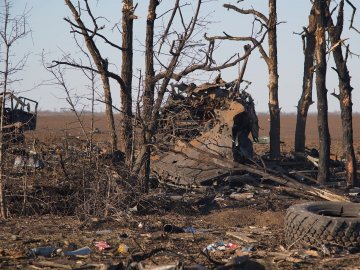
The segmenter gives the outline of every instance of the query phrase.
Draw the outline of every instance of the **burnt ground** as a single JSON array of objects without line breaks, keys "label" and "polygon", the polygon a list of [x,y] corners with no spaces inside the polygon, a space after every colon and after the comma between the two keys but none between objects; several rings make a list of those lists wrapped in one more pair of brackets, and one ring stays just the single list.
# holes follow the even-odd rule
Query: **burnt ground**
[{"label": "burnt ground", "polygon": [[[248,261],[237,269],[357,269],[360,262],[360,253],[351,254],[343,253],[328,254],[319,247],[300,248],[288,250],[285,244],[283,222],[286,209],[292,204],[319,199],[286,187],[279,186],[269,181],[258,181],[249,176],[239,184],[224,184],[200,190],[180,190],[175,188],[162,186],[154,187],[148,195],[141,197],[111,186],[110,182],[104,187],[105,193],[93,179],[110,179],[106,173],[111,167],[107,162],[103,168],[97,168],[98,174],[92,174],[90,169],[80,162],[84,157],[59,158],[61,150],[64,146],[63,136],[74,137],[82,135],[74,118],[68,114],[42,113],[39,118],[37,131],[26,134],[29,144],[35,137],[40,141],[39,148],[50,148],[45,156],[46,168],[40,171],[12,172],[8,182],[9,220],[1,220],[0,247],[0,269],[122,269],[130,264],[138,269],[180,263],[189,266],[228,269],[222,265],[235,255],[248,257]],[[282,115],[282,137],[284,154],[290,152],[293,144],[295,121],[295,115]],[[332,139],[332,153],[334,158],[341,159],[341,124],[339,115],[331,114],[329,120]],[[316,116],[310,115],[308,122],[307,140],[309,148],[317,148],[317,131]],[[100,145],[106,146],[105,122],[102,115],[97,115],[95,126],[101,133],[93,135]],[[354,115],[354,137],[356,154],[360,159],[360,115]],[[64,252],[85,247],[91,248],[91,254],[75,256],[64,256]],[[268,136],[268,123],[266,114],[260,114],[260,136]],[[164,233],[163,229],[166,224],[186,229],[185,233]],[[30,250],[40,247],[51,247],[51,253],[38,256]],[[215,242],[223,242],[227,246],[206,252],[206,247]],[[258,155],[262,155],[269,149],[267,144],[254,145]],[[95,243],[104,241],[110,246],[105,250],[99,250]],[[81,186],[86,187],[91,196],[87,197],[78,191]],[[82,171],[76,172],[69,171],[66,166],[84,167]],[[112,172],[118,182],[125,176],[120,172]],[[229,232],[237,232],[244,236],[239,239],[230,236]],[[84,170],[94,178],[84,176]],[[117,195],[105,191],[111,188]],[[126,245],[127,253],[120,249]],[[91,182],[88,187],[84,180]],[[135,263],[141,261],[141,266]],[[70,138],[67,143],[72,144]]]}]

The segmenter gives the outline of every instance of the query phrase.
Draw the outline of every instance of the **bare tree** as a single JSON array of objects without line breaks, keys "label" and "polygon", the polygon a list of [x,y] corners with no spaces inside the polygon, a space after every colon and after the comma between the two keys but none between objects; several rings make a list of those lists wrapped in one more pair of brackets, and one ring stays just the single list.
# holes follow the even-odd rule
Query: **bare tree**
[{"label": "bare tree", "polygon": [[326,76],[327,71],[326,52],[326,4],[326,0],[315,0],[316,28],[315,38],[316,38],[315,56],[316,60],[316,82],[317,96],[318,122],[319,144],[319,158],[318,175],[317,179],[319,183],[324,183],[327,181],[329,174],[330,152],[330,136],[328,124],[328,104],[327,99]]},{"label": "bare tree", "polygon": [[269,53],[269,57],[267,63],[269,71],[269,101],[270,123],[270,154],[272,158],[279,158],[281,154],[280,151],[280,111],[278,97],[278,71],[277,48],[277,17],[276,0],[269,0],[269,10],[268,33]]},{"label": "bare tree", "polygon": [[3,51],[1,51],[1,59],[4,63],[4,67],[1,71],[2,79],[1,83],[3,90],[0,113],[0,218],[6,218],[7,216],[5,202],[4,188],[5,178],[6,176],[4,168],[5,160],[5,145],[3,132],[5,123],[5,105],[6,95],[9,91],[9,86],[17,80],[13,76],[19,71],[23,70],[25,64],[27,59],[27,55],[15,63],[11,61],[13,57],[11,50],[14,44],[25,37],[30,33],[30,29],[28,25],[28,11],[25,9],[19,16],[11,16],[10,10],[12,6],[12,2],[7,0],[3,0],[2,3],[0,18],[1,19],[0,26],[0,34]]},{"label": "bare tree", "polygon": [[351,79],[347,65],[347,63],[349,52],[349,46],[345,47],[345,57],[342,48],[343,40],[341,39],[344,23],[344,0],[340,0],[338,10],[337,21],[335,26],[330,13],[330,1],[328,1],[326,13],[328,25],[328,31],[331,43],[331,47],[330,51],[332,52],[336,66],[335,70],[338,76],[339,82],[339,94],[332,93],[332,95],[338,98],[340,103],[342,126],[342,133],[343,131],[342,139],[343,149],[345,156],[346,179],[348,186],[359,186],[359,183],[357,179],[357,164],[353,144],[352,106],[352,92]]},{"label": "bare tree", "polygon": [[[68,6],[74,18],[74,22],[69,18],[63,19],[70,24],[73,33],[79,34],[83,37],[86,46],[90,54],[95,65],[96,69],[77,63],[74,61],[54,61],[54,66],[59,65],[68,65],[70,66],[94,71],[100,75],[103,86],[106,109],[106,113],[109,131],[110,131],[111,145],[112,151],[116,151],[118,149],[117,142],[117,137],[114,119],[112,103],[112,98],[109,78],[113,78],[119,83],[122,88],[125,88],[124,82],[120,76],[108,70],[109,63],[107,59],[103,57],[95,42],[95,37],[99,37],[106,43],[115,48],[122,50],[121,47],[113,43],[100,33],[99,32],[104,28],[98,25],[98,18],[95,18],[91,10],[87,0],[84,0],[85,6],[85,10],[91,19],[93,26],[93,30],[86,27],[82,19],[81,14],[74,5],[71,0],[65,0],[66,5]],[[82,10],[82,7],[78,6],[79,10]]]},{"label": "bare tree", "polygon": [[132,165],[132,147],[133,141],[132,134],[133,136],[132,115],[132,86],[133,64],[133,21],[136,17],[134,14],[135,8],[132,0],[123,0],[122,19],[122,62],[121,77],[124,82],[124,86],[121,90],[122,116],[121,140],[124,145],[124,149],[126,161],[126,163],[130,169]]},{"label": "bare tree", "polygon": [[314,68],[315,70],[314,64],[315,42],[316,21],[315,20],[314,5],[313,3],[310,13],[309,18],[309,22],[308,27],[304,27],[302,37],[303,42],[304,64],[302,94],[297,106],[297,117],[295,135],[295,152],[305,152],[306,132],[306,123],[309,106],[314,103],[312,99],[313,80]]},{"label": "bare tree", "polygon": [[242,14],[251,14],[255,16],[257,21],[261,22],[262,28],[264,27],[267,29],[268,37],[268,55],[265,51],[262,46],[258,47],[260,52],[268,67],[269,79],[268,88],[269,86],[269,102],[270,124],[270,154],[272,158],[276,159],[280,157],[280,110],[278,96],[278,77],[279,79],[278,71],[277,48],[277,15],[276,0],[268,0],[269,10],[269,16],[267,17],[262,13],[253,9],[241,9],[233,5],[228,4],[224,4],[225,8],[233,10]]}]

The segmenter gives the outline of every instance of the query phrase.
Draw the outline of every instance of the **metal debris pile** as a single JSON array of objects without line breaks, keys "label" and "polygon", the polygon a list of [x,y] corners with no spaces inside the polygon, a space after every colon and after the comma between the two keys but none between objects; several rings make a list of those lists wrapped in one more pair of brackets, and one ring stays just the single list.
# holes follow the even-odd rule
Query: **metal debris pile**
[{"label": "metal debris pile", "polygon": [[253,146],[249,136],[251,132],[254,141],[258,141],[258,132],[259,128],[253,100],[250,94],[244,91],[236,91],[236,81],[226,83],[219,79],[213,83],[206,83],[199,86],[193,84],[187,85],[183,83],[172,85],[172,91],[162,111],[160,126],[163,133],[159,136],[168,147],[165,152],[159,152],[153,158],[152,168],[157,174],[183,185],[198,185],[228,174],[228,168],[220,168],[207,160],[208,157],[215,156],[242,163],[253,157]]},{"label": "metal debris pile", "polygon": [[235,91],[236,81],[226,83],[221,80],[218,80],[213,83],[207,83],[197,86],[193,83],[189,84],[182,83],[178,84],[171,84],[172,88],[166,104],[162,107],[160,126],[164,136],[166,137],[165,140],[172,141],[180,139],[188,141],[211,129],[218,120],[217,111],[225,111],[229,109],[231,102],[238,102],[242,107],[238,113],[243,116],[235,120],[238,128],[242,130],[242,136],[247,136],[251,130],[254,140],[257,140],[258,134],[258,120],[256,114],[253,100],[250,94],[244,91]]}]

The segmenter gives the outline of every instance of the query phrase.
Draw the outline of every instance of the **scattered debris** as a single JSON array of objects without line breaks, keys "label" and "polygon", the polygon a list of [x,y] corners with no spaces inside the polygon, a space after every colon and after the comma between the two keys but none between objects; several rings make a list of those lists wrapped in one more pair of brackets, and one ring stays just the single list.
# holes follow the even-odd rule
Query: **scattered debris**
[{"label": "scattered debris", "polygon": [[34,248],[26,252],[27,256],[32,257],[36,257],[40,256],[45,257],[53,257],[59,254],[60,251],[62,250],[52,246],[43,246],[45,247],[40,247]]},{"label": "scattered debris", "polygon": [[127,255],[129,254],[129,247],[127,245],[123,244],[119,244],[119,245],[116,251],[120,254]]},{"label": "scattered debris", "polygon": [[100,242],[95,242],[95,247],[96,247],[100,250],[106,250],[111,248],[111,246],[104,241],[98,241]]},{"label": "scattered debris", "polygon": [[63,254],[66,256],[75,256],[79,257],[82,256],[86,256],[88,255],[93,251],[87,246],[74,250],[70,251],[63,251]]},{"label": "scattered debris", "polygon": [[163,228],[163,231],[166,233],[183,233],[186,231],[182,228],[171,224],[165,224]]},{"label": "scattered debris", "polygon": [[39,156],[38,154],[30,154],[28,155],[19,155],[15,157],[15,159],[13,167],[14,170],[18,171],[22,170],[26,168],[40,169],[44,168],[45,165],[43,161]]},{"label": "scattered debris", "polygon": [[[315,180],[305,174],[294,172],[290,173],[278,164],[274,170],[262,160],[258,165],[253,159],[253,148],[248,136],[251,132],[254,141],[258,143],[258,123],[253,100],[249,94],[243,91],[234,99],[233,94],[234,84],[216,84],[192,85],[174,85],[172,93],[162,111],[162,127],[163,133],[158,139],[168,143],[165,151],[160,151],[152,157],[152,168],[159,179],[160,183],[173,185],[186,188],[197,188],[203,186],[215,185],[224,180],[227,176],[247,173],[257,177],[258,181],[270,180],[308,194],[332,201],[350,201],[346,197],[332,192],[323,186],[319,186],[315,179],[316,186],[310,186],[297,180]],[[318,159],[308,154],[295,153],[290,158],[298,157],[310,161],[313,166],[317,166]],[[251,194],[245,195],[234,194],[233,198],[243,199],[251,196]],[[261,141],[268,141],[265,137]]]},{"label": "scattered debris", "polygon": [[220,251],[233,250],[237,248],[238,246],[236,244],[229,242],[230,243],[226,243],[222,241],[218,242],[215,242],[211,244],[208,245],[204,250],[204,252]]},{"label": "scattered debris", "polygon": [[254,193],[246,192],[248,193],[234,193],[230,194],[230,196],[229,197],[236,200],[240,200],[240,201],[254,198]]}]

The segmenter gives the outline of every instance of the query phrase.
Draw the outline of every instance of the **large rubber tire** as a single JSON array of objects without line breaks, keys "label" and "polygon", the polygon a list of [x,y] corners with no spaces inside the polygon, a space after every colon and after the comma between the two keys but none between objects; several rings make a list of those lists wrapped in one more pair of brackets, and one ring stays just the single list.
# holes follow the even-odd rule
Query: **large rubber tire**
[{"label": "large rubber tire", "polygon": [[342,249],[360,248],[360,204],[351,203],[329,202],[309,202],[311,203],[300,204],[291,206],[287,211],[285,219],[285,239],[288,247],[299,246],[306,246],[321,247],[321,245],[325,245],[328,247],[336,247]]}]

